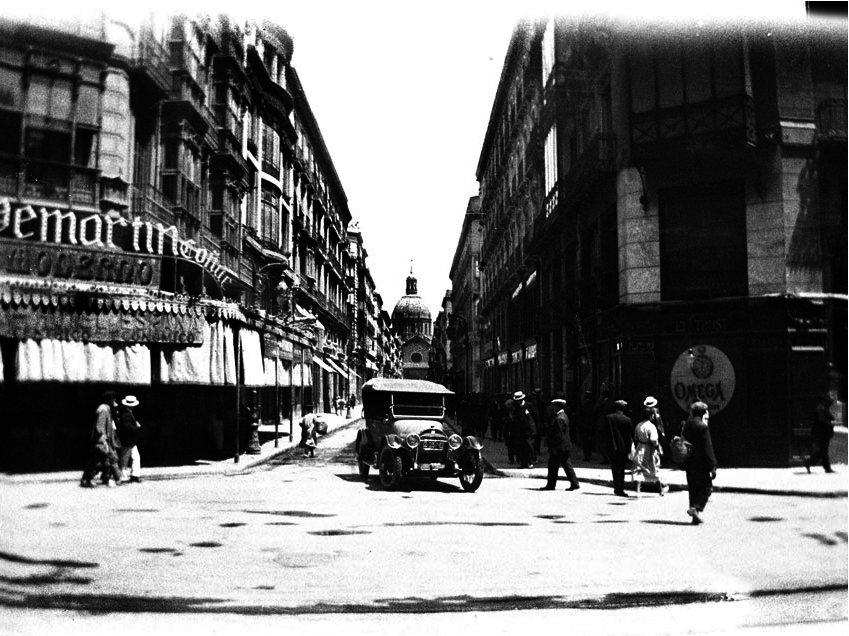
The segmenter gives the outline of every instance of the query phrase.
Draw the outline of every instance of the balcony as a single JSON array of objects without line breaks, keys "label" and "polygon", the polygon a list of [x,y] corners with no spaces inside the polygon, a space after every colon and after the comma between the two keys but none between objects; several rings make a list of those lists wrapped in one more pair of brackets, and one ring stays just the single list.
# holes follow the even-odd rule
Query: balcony
[{"label": "balcony", "polygon": [[134,75],[144,86],[145,92],[152,91],[163,97],[171,89],[171,76],[168,64],[169,55],[164,46],[158,42],[149,28],[143,28],[139,33],[132,62],[132,71]]},{"label": "balcony", "polygon": [[644,155],[660,152],[670,144],[700,140],[715,143],[718,148],[721,144],[730,142],[735,145],[754,145],[756,141],[755,129],[754,106],[752,98],[744,92],[736,95],[727,96],[694,103],[689,103],[637,113],[631,113],[631,141],[635,151]]},{"label": "balcony", "polygon": [[164,197],[160,191],[150,185],[136,187],[132,187],[131,209],[134,215],[144,221],[157,222],[168,225],[172,223],[173,219],[170,207],[165,201]]}]

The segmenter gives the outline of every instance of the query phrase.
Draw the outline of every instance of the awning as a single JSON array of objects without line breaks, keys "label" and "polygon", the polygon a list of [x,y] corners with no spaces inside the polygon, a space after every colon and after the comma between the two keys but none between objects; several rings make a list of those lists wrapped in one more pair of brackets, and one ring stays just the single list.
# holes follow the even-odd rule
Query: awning
[{"label": "awning", "polygon": [[332,368],[342,376],[347,377],[348,373],[341,368],[338,363],[334,362],[331,358],[327,358],[326,361]]},{"label": "awning", "polygon": [[314,355],[312,360],[322,368],[330,373],[339,372],[338,370],[333,368],[326,363],[320,356]]}]

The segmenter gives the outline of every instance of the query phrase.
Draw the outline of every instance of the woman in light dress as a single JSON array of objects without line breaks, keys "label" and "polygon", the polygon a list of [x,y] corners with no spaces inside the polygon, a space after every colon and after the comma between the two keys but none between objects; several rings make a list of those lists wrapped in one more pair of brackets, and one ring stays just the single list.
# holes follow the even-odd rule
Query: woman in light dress
[{"label": "woman in light dress", "polygon": [[661,479],[659,471],[660,467],[660,448],[658,431],[654,423],[655,414],[653,409],[645,408],[641,413],[635,431],[635,439],[636,443],[633,464],[632,478],[635,482],[636,494],[640,496],[642,482],[647,481],[657,481],[661,497],[669,490]]}]

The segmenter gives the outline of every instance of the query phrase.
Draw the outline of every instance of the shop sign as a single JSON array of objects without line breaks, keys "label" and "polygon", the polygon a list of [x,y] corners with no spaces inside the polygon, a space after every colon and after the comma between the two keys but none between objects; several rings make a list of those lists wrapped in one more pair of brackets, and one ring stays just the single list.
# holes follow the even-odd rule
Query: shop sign
[{"label": "shop sign", "polygon": [[499,365],[504,365],[508,364],[509,358],[509,352],[505,351],[503,351],[498,353],[498,361]]},{"label": "shop sign", "polygon": [[216,278],[222,287],[230,280],[216,254],[204,248],[199,247],[193,239],[181,239],[177,226],[168,226],[139,219],[126,219],[114,210],[104,214],[54,210],[50,211],[43,207],[36,210],[30,205],[13,208],[8,198],[2,198],[0,202],[0,233],[8,238],[36,243],[84,247],[94,252],[124,251],[161,256],[167,256],[166,245],[172,256],[194,262]]},{"label": "shop sign", "polygon": [[526,360],[535,359],[537,355],[537,344],[531,344],[526,347],[525,352],[525,356]]},{"label": "shop sign", "polygon": [[495,363],[495,359],[493,358],[487,358],[484,362],[484,364],[486,368],[490,368],[494,367]]},{"label": "shop sign", "polygon": [[38,340],[47,339],[66,341],[100,342],[163,343],[198,345],[203,343],[203,317],[199,315],[145,312],[140,314],[118,313],[76,313],[47,310],[34,310],[30,307],[9,307],[0,313],[0,336],[21,340],[28,339]]},{"label": "shop sign", "polygon": [[697,400],[708,404],[711,414],[716,414],[726,407],[734,394],[736,378],[734,369],[728,357],[719,349],[710,345],[697,345],[680,353],[674,365],[670,377],[670,385],[676,401],[683,410],[688,411],[691,404]]},{"label": "shop sign", "polygon": [[88,281],[158,287],[159,283],[158,257],[139,255],[129,255],[124,252],[96,252],[78,247],[23,242],[0,239],[0,274],[31,276],[48,279]]},{"label": "shop sign", "polygon": [[511,355],[511,360],[513,364],[521,362],[522,358],[522,353],[521,348],[520,350],[514,351],[513,351]]}]

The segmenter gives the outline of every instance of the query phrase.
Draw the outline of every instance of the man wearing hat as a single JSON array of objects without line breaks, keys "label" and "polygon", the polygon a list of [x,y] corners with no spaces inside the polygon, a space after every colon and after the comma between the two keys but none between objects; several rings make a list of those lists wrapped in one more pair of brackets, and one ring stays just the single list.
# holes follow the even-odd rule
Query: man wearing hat
[{"label": "man wearing hat", "polygon": [[628,497],[624,489],[624,476],[629,454],[634,440],[633,434],[634,428],[631,419],[624,413],[629,405],[623,400],[614,401],[615,412],[605,417],[605,427],[599,440],[603,450],[609,456],[615,496]]},{"label": "man wearing hat", "polygon": [[140,425],[135,418],[133,410],[140,403],[134,395],[127,395],[121,402],[118,424],[118,434],[121,444],[119,452],[119,462],[124,478],[132,482],[137,483],[141,481],[140,474],[141,469],[140,462],[140,455],[137,447]]},{"label": "man wearing hat", "polygon": [[569,426],[569,419],[565,412],[566,400],[559,396],[550,401],[555,414],[546,431],[546,443],[549,449],[547,484],[539,490],[555,490],[559,469],[562,466],[570,483],[568,490],[577,490],[580,486],[570,459],[571,445]]},{"label": "man wearing hat", "polygon": [[537,430],[536,419],[533,411],[527,403],[525,394],[521,391],[516,391],[513,395],[515,417],[517,422],[518,436],[516,447],[517,459],[519,463],[519,468],[533,468],[535,457],[533,449],[533,440]]}]

